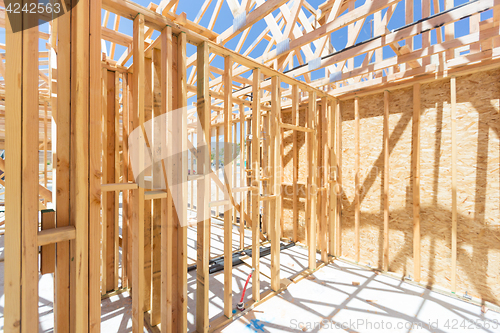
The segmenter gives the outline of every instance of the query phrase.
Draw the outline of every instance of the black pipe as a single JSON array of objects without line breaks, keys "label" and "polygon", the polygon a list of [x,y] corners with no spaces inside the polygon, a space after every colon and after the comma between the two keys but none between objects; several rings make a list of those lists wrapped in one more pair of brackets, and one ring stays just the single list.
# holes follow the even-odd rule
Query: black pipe
[{"label": "black pipe", "polygon": [[[209,274],[212,274],[224,270],[224,256],[209,260]],[[248,250],[237,251],[232,254],[232,261],[233,267],[244,263],[240,258],[246,256],[252,257],[252,249],[246,249]],[[260,254],[260,257],[264,257],[270,254],[271,250],[270,246],[261,246],[259,250]],[[287,244],[280,243],[280,251],[293,247],[296,244],[292,242]],[[189,272],[196,269],[198,265],[195,264],[187,268]]]}]

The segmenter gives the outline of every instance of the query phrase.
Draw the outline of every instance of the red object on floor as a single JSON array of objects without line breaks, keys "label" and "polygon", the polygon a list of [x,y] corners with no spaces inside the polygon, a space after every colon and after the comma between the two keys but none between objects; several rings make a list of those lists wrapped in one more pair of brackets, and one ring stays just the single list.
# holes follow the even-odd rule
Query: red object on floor
[{"label": "red object on floor", "polygon": [[252,275],[255,269],[252,269],[251,273],[248,276],[246,282],[244,286],[242,295],[240,301],[238,305],[243,305],[243,302],[247,286]]}]

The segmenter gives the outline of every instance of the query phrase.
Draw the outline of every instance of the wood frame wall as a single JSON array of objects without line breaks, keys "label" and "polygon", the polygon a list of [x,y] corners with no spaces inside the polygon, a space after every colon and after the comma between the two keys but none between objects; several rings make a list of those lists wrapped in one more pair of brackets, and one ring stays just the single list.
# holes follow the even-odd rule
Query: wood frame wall
[{"label": "wood frame wall", "polygon": [[[206,37],[207,31],[182,26],[159,14],[126,1],[104,0],[103,7],[99,1],[80,0],[71,14],[57,18],[57,86],[50,87],[58,96],[51,103],[51,112],[58,125],[55,134],[57,161],[53,180],[57,190],[51,198],[38,183],[38,138],[28,135],[38,128],[40,104],[44,107],[44,150],[47,155],[47,101],[39,104],[38,73],[38,27],[7,35],[6,108],[16,111],[6,113],[6,148],[10,153],[5,165],[7,195],[6,254],[6,287],[5,330],[9,332],[29,332],[37,329],[38,310],[32,296],[38,294],[38,246],[55,245],[55,331],[99,332],[101,294],[132,288],[133,332],[142,332],[144,320],[151,326],[161,325],[162,331],[187,331],[187,245],[188,205],[197,215],[197,331],[210,332],[233,320],[231,242],[225,242],[224,316],[210,320],[208,313],[211,206],[224,209],[224,238],[232,237],[232,229],[239,213],[240,248],[244,247],[245,227],[252,230],[252,255],[253,280],[252,301],[244,305],[248,309],[282,291],[290,282],[280,278],[280,241],[284,240],[283,197],[283,132],[293,131],[293,164],[298,167],[297,132],[305,133],[307,140],[307,180],[306,215],[308,266],[302,277],[342,254],[342,131],[342,109],[340,100],[354,99],[356,130],[355,189],[359,187],[359,97],[372,92],[383,81],[371,80],[366,92],[354,92],[352,87],[328,92],[321,83],[307,84],[215,43]],[[152,171],[152,185],[148,187],[144,174],[133,175],[127,138],[135,128],[144,128],[147,120],[172,112],[171,122],[158,130],[171,134],[154,138],[149,147],[170,147],[181,154],[180,163],[164,162]],[[133,65],[128,68],[101,59],[101,33],[111,34],[101,28],[101,7],[134,21],[131,40]],[[436,76],[391,83],[393,87],[412,86],[414,99],[413,146],[413,218],[414,280],[420,281],[420,218],[419,214],[420,84]],[[240,167],[247,165],[238,187],[231,152],[224,149],[224,183],[210,176],[210,147],[212,128],[223,126],[225,142],[237,143],[236,124],[240,124]],[[451,78],[453,162],[452,273],[452,290],[456,290],[457,231],[455,76],[499,65],[492,61],[465,70],[453,68],[439,75]],[[389,109],[390,91],[384,90],[384,217],[383,270],[389,271]],[[271,290],[260,294],[259,248],[265,240],[271,243]],[[37,222],[41,198],[55,203],[55,228],[39,230]],[[194,62],[185,55],[187,43],[196,45],[197,86],[190,85],[185,69]],[[163,177],[183,184],[180,191],[157,190],[155,183]],[[356,222],[355,261],[360,262],[359,195],[356,189]],[[196,91],[196,115],[187,111],[187,98]],[[218,191],[225,190],[223,200],[211,201],[212,179]],[[298,212],[294,207],[292,241],[298,241]],[[213,56],[224,57],[224,69],[215,69],[209,64]],[[197,162],[197,175],[188,175],[188,153]],[[359,51],[351,49],[334,59],[350,61]],[[160,38],[148,45],[144,42],[154,29],[161,32]],[[298,202],[297,174],[294,167],[293,202]],[[193,195],[188,197],[188,182],[197,187],[196,209]],[[123,199],[121,236],[118,217],[120,192]],[[300,107],[306,111],[306,126],[299,126]],[[235,200],[237,193],[249,198],[247,206]],[[284,122],[282,113],[291,109],[292,123]],[[415,54],[400,58],[408,64],[418,58]],[[450,51],[455,43],[442,44],[440,51]],[[400,35],[387,34],[387,39],[397,42]],[[251,81],[239,75],[252,70]],[[26,24],[35,18],[25,13],[23,20]],[[146,151],[141,151],[139,165],[144,164]],[[428,50],[428,32],[424,32],[424,47]],[[247,85],[242,89],[232,83],[239,80]],[[248,135],[244,154],[244,123]],[[409,38],[419,31],[410,30],[403,37]],[[488,29],[487,41],[497,36]],[[468,42],[479,43],[482,39],[473,37]],[[321,254],[321,264],[316,259],[317,249]],[[194,129],[194,118],[199,119],[199,126]],[[445,34],[450,35],[450,26],[446,26]],[[117,258],[121,246],[122,262]],[[278,55],[271,52],[268,61]],[[174,200],[186,208],[179,209]],[[387,67],[375,67],[374,72]],[[262,137],[263,127],[268,134]]]}]

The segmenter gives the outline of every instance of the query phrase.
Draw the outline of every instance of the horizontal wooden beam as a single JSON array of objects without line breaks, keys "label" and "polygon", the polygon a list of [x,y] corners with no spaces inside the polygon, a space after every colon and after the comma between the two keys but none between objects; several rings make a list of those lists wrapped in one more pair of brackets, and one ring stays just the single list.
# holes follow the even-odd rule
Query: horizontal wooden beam
[{"label": "horizontal wooden beam", "polygon": [[101,38],[111,42],[114,43],[124,46],[129,47],[129,45],[131,45],[133,39],[132,37],[125,34],[105,27],[101,27]]},{"label": "horizontal wooden beam", "polygon": [[168,197],[168,193],[169,192],[160,190],[158,191],[146,191],[144,196],[145,200],[150,200],[166,198]]},{"label": "horizontal wooden beam", "polygon": [[312,134],[316,130],[305,127],[280,122],[282,123],[279,124],[281,128],[290,130],[294,130],[304,132],[311,132]]},{"label": "horizontal wooden beam", "polygon": [[60,242],[72,240],[76,238],[76,230],[74,226],[65,226],[67,227],[62,227],[44,230],[38,232],[37,243],[38,246],[42,246],[46,245],[53,244]]},{"label": "horizontal wooden beam", "polygon": [[118,191],[131,190],[138,189],[138,185],[135,183],[112,183],[108,184],[101,184],[101,191],[103,192],[114,191]]},{"label": "horizontal wooden beam", "polygon": [[228,205],[231,203],[230,200],[219,200],[217,201],[213,201],[209,202],[209,207],[215,207],[219,206]]}]

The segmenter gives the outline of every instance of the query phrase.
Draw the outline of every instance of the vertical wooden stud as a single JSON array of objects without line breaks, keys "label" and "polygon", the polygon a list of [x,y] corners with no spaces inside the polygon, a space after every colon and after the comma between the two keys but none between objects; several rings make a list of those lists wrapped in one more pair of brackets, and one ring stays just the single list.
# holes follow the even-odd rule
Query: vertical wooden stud
[{"label": "vertical wooden stud", "polygon": [[329,219],[330,223],[329,230],[329,255],[336,256],[336,247],[337,203],[337,184],[336,180],[337,172],[336,143],[336,137],[337,133],[336,126],[336,109],[337,101],[335,100],[329,103],[329,119],[328,123],[329,143],[329,180],[330,184],[329,197]]},{"label": "vertical wooden stud", "polygon": [[[161,201],[164,199],[155,199],[153,203],[152,228],[152,238],[151,283],[150,326],[157,326],[161,321],[161,218],[162,210]],[[161,56],[161,50],[157,49],[153,49],[153,132],[153,171],[153,187],[156,191],[162,187],[162,171],[161,164],[157,162],[160,160],[162,134],[165,135],[161,130],[161,123],[165,120],[161,118],[161,90],[160,86],[162,61]]]},{"label": "vertical wooden stud", "polygon": [[412,133],[413,137],[413,168],[412,166],[413,172],[413,244],[414,266],[414,277],[415,281],[420,282],[421,268],[420,262],[421,260],[420,252],[421,244],[420,210],[420,106],[421,108],[420,99],[420,82],[413,85],[413,129]]},{"label": "vertical wooden stud", "polygon": [[90,162],[89,175],[89,269],[89,333],[100,333],[101,317],[100,274],[100,238],[101,228],[100,224],[101,204],[101,158],[100,143],[102,131],[101,118],[101,93],[100,95],[101,69],[101,0],[96,0],[89,3],[90,7],[90,42],[89,46],[90,50],[90,80],[89,85],[90,89],[89,124],[89,158]]},{"label": "vertical wooden stud", "polygon": [[[224,179],[226,188],[233,188],[232,161],[232,152],[227,144],[232,141],[232,131],[233,127],[232,120],[232,66],[233,62],[230,56],[224,57],[224,141],[226,144],[224,148]],[[230,204],[224,205],[224,315],[229,318],[232,317],[232,225],[233,211]],[[224,200],[229,200],[230,192],[225,190]]]},{"label": "vertical wooden stud", "polygon": [[451,288],[452,292],[456,292],[457,252],[457,145],[456,104],[456,79],[453,75],[451,78],[451,129],[452,149],[452,159],[451,163],[452,175],[452,254]]},{"label": "vertical wooden stud", "polygon": [[[23,111],[22,98],[22,57],[18,56],[23,52],[23,32],[14,33],[9,30],[12,25],[8,15],[5,15],[7,32],[5,37],[6,49],[6,69],[5,86],[6,92],[9,96],[5,101],[5,108],[10,111],[5,113],[5,127],[13,130],[6,131],[5,146],[8,157],[6,161],[5,172],[9,175],[5,180],[5,205],[10,208],[5,211],[6,222],[5,227],[5,267],[4,284],[9,287],[5,288],[4,327],[5,332],[21,332],[21,270],[22,214],[22,181],[23,177],[22,170],[22,115]],[[22,16],[20,15],[21,22],[18,23],[22,25]]]},{"label": "vertical wooden stud", "polygon": [[328,209],[327,204],[327,169],[328,149],[327,130],[328,132],[327,121],[327,98],[322,96],[321,103],[321,111],[318,115],[318,127],[321,131],[321,140],[318,151],[319,156],[318,181],[317,180],[318,187],[321,187],[320,196],[317,204],[320,220],[320,227],[321,259],[324,263],[328,263],[328,250],[327,237],[328,233],[327,222]]},{"label": "vertical wooden stud", "polygon": [[359,132],[360,128],[359,109],[359,98],[355,96],[354,101],[355,125],[355,189],[355,254],[356,262],[360,262],[360,233],[359,228],[360,218],[359,216],[360,212],[359,183],[359,172],[360,154],[359,145],[360,147]]},{"label": "vertical wooden stud", "polygon": [[[173,230],[172,217],[172,196],[170,192],[167,198],[161,199],[161,324],[162,332],[173,332],[173,306],[172,273],[173,268],[172,253]],[[170,26],[166,26],[161,33],[161,72],[160,79],[161,101],[161,109],[160,114],[164,115],[172,110],[172,30]],[[166,150],[168,155],[169,147],[171,136],[167,134],[161,136],[161,151]],[[171,164],[172,160],[167,158],[168,168],[163,164],[162,165],[164,179],[168,189],[168,181],[167,172],[172,172]],[[167,129],[165,122],[162,122],[161,133],[170,133]],[[170,121],[167,126],[171,126]]]},{"label": "vertical wooden stud", "polygon": [[[114,75],[114,122],[113,120],[114,128],[114,179],[115,183],[120,183],[120,132],[119,128],[120,122],[120,89],[119,72],[115,70]],[[113,232],[114,240],[114,261],[113,259],[114,266],[113,270],[114,282],[114,289],[118,290],[119,274],[119,223],[120,191],[115,191],[114,196],[114,234]]]},{"label": "vertical wooden stud", "polygon": [[187,288],[188,284],[187,277],[187,264],[188,260],[187,253],[188,249],[187,240],[187,226],[188,222],[187,209],[187,169],[188,165],[187,150],[187,77],[186,70],[187,64],[186,49],[187,37],[185,33],[180,33],[178,37],[177,54],[178,64],[177,83],[179,99],[177,107],[183,111],[177,114],[178,118],[173,120],[175,124],[179,124],[177,135],[179,138],[179,148],[182,153],[179,169],[178,182],[182,185],[178,195],[181,197],[181,208],[178,212],[177,217],[179,224],[177,230],[177,265],[178,276],[176,290],[177,290],[178,328],[180,332],[187,332],[187,310],[188,293]]},{"label": "vertical wooden stud", "polygon": [[[101,180],[103,184],[108,183],[108,160],[107,156],[108,146],[108,132],[107,128],[108,124],[108,111],[107,113],[108,106],[107,89],[108,83],[108,70],[103,67],[101,71],[102,75],[101,86],[102,90],[101,94],[102,134],[102,176]],[[108,290],[107,284],[108,268],[108,236],[107,238],[108,222],[108,212],[107,214],[109,198],[108,192],[103,192],[101,201],[102,211],[102,224],[101,247],[102,256],[101,263],[102,276],[101,281],[101,292],[103,296]]]},{"label": "vertical wooden stud", "polygon": [[[292,241],[297,242],[298,240],[299,216],[298,208],[299,202],[298,179],[299,160],[298,151],[298,132],[294,130],[292,140],[292,150],[293,172],[293,236]],[[297,126],[299,125],[299,94],[298,87],[296,84],[292,86],[292,123]]]},{"label": "vertical wooden stud", "polygon": [[260,80],[261,72],[259,68],[255,68],[253,71],[253,77],[252,94],[253,98],[252,103],[252,120],[251,129],[252,133],[251,148],[252,152],[251,156],[252,170],[252,184],[253,188],[252,193],[252,255],[252,266],[254,270],[252,277],[252,293],[254,302],[260,301],[260,221],[260,214],[259,209],[260,205],[259,196],[260,184],[259,180],[260,176],[260,99]]},{"label": "vertical wooden stud", "polygon": [[308,168],[307,191],[307,198],[306,207],[308,233],[307,234],[309,269],[313,270],[316,269],[316,221],[317,223],[316,214],[316,201],[317,195],[316,170],[317,164],[315,163],[317,154],[317,139],[313,136],[317,133],[315,120],[316,114],[316,92],[313,91],[309,93],[308,113],[307,117],[308,127],[315,130],[315,132],[307,132],[306,134],[309,139],[307,144],[308,154]]},{"label": "vertical wooden stud", "polygon": [[384,219],[384,241],[383,245],[384,259],[383,263],[385,272],[389,270],[389,169],[389,102],[389,91],[385,90],[384,93],[384,109],[383,140],[384,162],[384,181],[383,185]]},{"label": "vertical wooden stud", "polygon": [[90,48],[89,30],[90,24],[89,0],[79,0],[78,6],[74,7],[71,12],[72,16],[72,74],[71,84],[73,92],[71,107],[72,138],[71,157],[72,171],[70,175],[73,181],[71,197],[70,216],[70,223],[74,225],[76,230],[75,239],[72,243],[72,278],[74,278],[74,285],[71,291],[75,295],[71,297],[75,316],[75,320],[69,325],[76,333],[88,331],[88,305],[88,286],[89,281],[88,268],[89,250],[88,245],[89,227],[89,116],[90,70],[89,66],[90,56],[89,52]]},{"label": "vertical wooden stud", "polygon": [[[244,186],[244,183],[246,174],[244,164],[245,159],[244,158],[244,136],[245,132],[244,123],[245,125],[244,118],[245,120],[244,111],[244,105],[240,103],[239,113],[240,117],[239,121],[240,129],[240,165],[239,169],[240,175],[240,186]],[[240,235],[240,249],[243,249],[244,245],[245,222],[244,213],[244,203],[243,198],[245,194],[244,192],[240,192],[240,210],[239,214],[240,218],[239,226],[240,230],[239,229]]]},{"label": "vertical wooden stud", "polygon": [[[144,306],[144,296],[143,292],[145,283],[144,266],[145,253],[144,252],[144,191],[144,175],[142,172],[136,181],[141,185],[137,191],[136,189],[138,206],[135,214],[136,219],[133,224],[132,233],[133,248],[132,257],[132,269],[134,276],[132,280],[132,328],[134,333],[138,333],[143,331],[144,319],[143,304]],[[144,127],[145,101],[145,93],[144,82],[145,78],[144,45],[144,18],[143,14],[138,14],[134,20],[133,25],[133,57],[134,61],[133,86],[133,94],[134,102],[133,109],[138,118],[138,126]],[[144,166],[144,150],[142,145],[139,145],[139,167]]]},{"label": "vertical wooden stud", "polygon": [[197,287],[196,322],[196,328],[198,333],[208,332],[209,326],[208,308],[209,304],[208,290],[209,276],[209,246],[210,231],[209,226],[210,214],[209,210],[210,179],[209,175],[210,169],[210,112],[211,100],[209,94],[209,64],[208,60],[209,56],[209,50],[208,43],[204,42],[198,45],[197,64],[197,109],[200,125],[197,130],[198,150],[198,174],[205,175],[203,179],[198,180],[197,199],[197,220],[199,221],[197,225]]},{"label": "vertical wooden stud", "polygon": [[[70,218],[70,176],[69,172],[70,158],[70,143],[68,139],[71,135],[70,119],[71,95],[71,32],[72,28],[71,21],[72,15],[63,15],[57,18],[58,24],[57,84],[57,96],[56,135],[55,141],[56,145],[56,158],[54,162],[55,174],[53,181],[53,188],[57,189],[55,193],[56,227],[68,226]],[[54,319],[55,331],[65,331],[70,329],[70,251],[69,242],[61,242],[56,245],[55,299],[54,304]]]},{"label": "vertical wooden stud", "polygon": [[270,206],[270,230],[271,252],[271,288],[274,292],[280,289],[280,228],[281,176],[280,166],[281,162],[279,132],[279,122],[281,110],[280,80],[278,76],[273,76],[271,86],[271,98],[272,102],[271,106],[270,127],[270,174],[271,194],[275,195],[275,199]]}]

